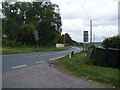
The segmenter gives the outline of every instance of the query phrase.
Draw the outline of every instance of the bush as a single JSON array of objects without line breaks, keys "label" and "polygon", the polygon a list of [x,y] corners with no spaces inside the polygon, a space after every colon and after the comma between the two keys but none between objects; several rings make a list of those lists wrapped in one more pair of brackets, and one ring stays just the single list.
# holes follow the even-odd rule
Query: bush
[{"label": "bush", "polygon": [[15,42],[11,40],[3,39],[2,40],[2,46],[4,47],[8,46],[6,47],[19,47],[24,45],[20,42]]},{"label": "bush", "polygon": [[102,44],[104,48],[115,48],[120,49],[120,36],[115,36],[107,38],[106,38],[103,42]]},{"label": "bush", "polygon": [[2,43],[3,48],[4,46],[8,46],[13,47],[15,44],[13,41],[4,39],[3,38]]},{"label": "bush", "polygon": [[95,45],[91,45],[87,48],[89,49],[93,48],[94,50],[96,48]]}]

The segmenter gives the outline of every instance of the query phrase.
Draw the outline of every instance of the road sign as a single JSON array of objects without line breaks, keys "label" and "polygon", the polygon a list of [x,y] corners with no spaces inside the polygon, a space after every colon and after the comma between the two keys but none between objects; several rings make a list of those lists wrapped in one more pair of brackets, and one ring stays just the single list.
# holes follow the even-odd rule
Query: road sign
[{"label": "road sign", "polygon": [[84,42],[88,42],[88,31],[84,31],[84,37],[83,35],[84,39],[83,37]]},{"label": "road sign", "polygon": [[37,46],[38,48],[38,43],[39,37],[37,29],[35,32],[34,30],[35,41],[36,39]]},{"label": "road sign", "polygon": [[38,41],[39,39],[38,31],[36,31],[38,30],[34,31],[35,40]]}]

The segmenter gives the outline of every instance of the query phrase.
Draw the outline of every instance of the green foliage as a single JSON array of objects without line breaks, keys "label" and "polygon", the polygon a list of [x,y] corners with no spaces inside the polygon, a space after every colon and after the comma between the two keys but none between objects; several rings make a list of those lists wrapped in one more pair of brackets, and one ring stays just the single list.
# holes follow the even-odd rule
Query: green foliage
[{"label": "green foliage", "polygon": [[67,46],[72,46],[70,45],[78,46],[78,43],[76,41],[72,40],[69,34],[67,33],[66,33],[62,35],[58,35],[57,38],[57,43],[64,43],[66,47]]},{"label": "green foliage", "polygon": [[61,21],[61,17],[59,13],[59,6],[50,2],[43,3],[41,2],[18,2],[10,4],[11,3],[3,2],[2,5],[2,12],[4,16],[4,18],[2,18],[3,23],[3,34],[7,36],[7,39],[11,40],[15,42],[20,42],[26,44],[30,44],[34,45],[35,43],[34,35],[33,35],[35,30],[38,30],[39,38],[40,38],[39,43],[41,45],[49,45],[54,44],[56,43],[57,35],[60,35],[62,31],[61,27],[62,25]]},{"label": "green foliage", "polygon": [[120,81],[118,75],[119,72],[120,74],[120,70],[118,69],[109,68],[97,66],[91,65],[89,65],[85,63],[86,58],[86,54],[85,52],[81,52],[83,53],[75,54],[71,59],[67,57],[66,57],[59,59],[60,64],[64,67],[63,68],[72,74],[79,77],[83,77],[89,80],[91,80],[102,83],[103,85],[103,83],[111,85],[111,86],[120,87],[119,85]]},{"label": "green foliage", "polygon": [[34,40],[34,32],[35,28],[33,24],[31,22],[30,24],[26,24],[22,26],[21,25],[21,30],[18,35],[20,38],[18,38],[18,41],[23,43],[26,44],[33,44]]},{"label": "green foliage", "polygon": [[15,47],[18,46],[16,47],[23,46],[21,42],[15,42],[11,40],[3,39],[2,40],[2,47],[6,47],[4,46],[11,47]]},{"label": "green foliage", "polygon": [[79,44],[80,46],[84,46],[84,43],[80,42]]},{"label": "green foliage", "polygon": [[102,45],[106,48],[115,48],[120,49],[120,36],[115,36],[107,38],[103,41]]},{"label": "green foliage", "polygon": [[69,34],[67,33],[66,32],[64,38],[65,36],[65,43],[69,45],[73,44],[72,43],[72,40]]},{"label": "green foliage", "polygon": [[78,42],[77,42],[73,40],[71,40],[73,46],[78,46],[79,45]]},{"label": "green foliage", "polygon": [[64,35],[59,35],[57,39],[57,43],[64,43]]}]

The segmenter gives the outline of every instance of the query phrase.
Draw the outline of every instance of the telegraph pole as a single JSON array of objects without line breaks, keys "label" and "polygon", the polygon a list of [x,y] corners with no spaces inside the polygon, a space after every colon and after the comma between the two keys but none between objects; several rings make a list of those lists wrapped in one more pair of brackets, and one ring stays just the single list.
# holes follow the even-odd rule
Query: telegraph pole
[{"label": "telegraph pole", "polygon": [[94,40],[93,38],[94,41],[93,41],[95,45],[95,34],[94,35]]},{"label": "telegraph pole", "polygon": [[90,43],[92,46],[92,20],[90,20]]}]

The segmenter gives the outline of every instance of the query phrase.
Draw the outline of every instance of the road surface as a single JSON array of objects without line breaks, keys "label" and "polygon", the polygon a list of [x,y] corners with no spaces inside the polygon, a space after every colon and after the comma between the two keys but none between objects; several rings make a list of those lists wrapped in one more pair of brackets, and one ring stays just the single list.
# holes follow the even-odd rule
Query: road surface
[{"label": "road surface", "polygon": [[[45,52],[33,53],[19,54],[7,55],[3,55],[2,58],[2,66],[3,72],[10,71],[14,69],[16,69],[22,67],[29,66],[35,64],[37,64],[49,61],[50,60],[56,59],[62,57],[63,57],[71,53],[71,49],[67,50],[61,51]],[[82,51],[82,48],[73,47],[75,51],[75,53]]]},{"label": "road surface", "polygon": [[[79,79],[75,77],[69,75],[58,70],[50,65],[49,65],[48,61],[51,62],[53,62],[50,60],[56,60],[54,59],[60,58],[71,53],[69,52],[72,50],[66,50],[62,51],[47,52],[41,53],[43,52],[37,53],[21,54],[7,55],[3,55],[3,65],[2,82],[2,87],[5,88],[105,88],[102,86],[89,81],[83,80],[79,78]],[[76,53],[82,51],[82,50],[83,49],[74,47],[74,49]]]}]

